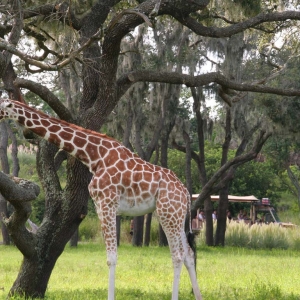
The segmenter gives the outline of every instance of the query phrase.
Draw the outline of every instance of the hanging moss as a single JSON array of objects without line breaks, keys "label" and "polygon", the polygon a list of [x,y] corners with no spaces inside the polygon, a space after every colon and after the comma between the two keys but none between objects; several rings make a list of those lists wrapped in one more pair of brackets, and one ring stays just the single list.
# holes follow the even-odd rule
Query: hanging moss
[{"label": "hanging moss", "polygon": [[253,1],[245,0],[234,0],[234,3],[239,4],[243,10],[246,17],[247,16],[252,16],[260,12],[261,8],[260,2],[262,1],[256,0],[251,0]]}]

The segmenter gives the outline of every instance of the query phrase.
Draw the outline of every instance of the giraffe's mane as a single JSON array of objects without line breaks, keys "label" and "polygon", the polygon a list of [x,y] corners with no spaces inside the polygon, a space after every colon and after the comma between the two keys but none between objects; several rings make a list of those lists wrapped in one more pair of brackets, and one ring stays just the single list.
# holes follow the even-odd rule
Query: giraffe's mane
[{"label": "giraffe's mane", "polygon": [[56,121],[61,124],[65,125],[73,129],[79,130],[84,132],[88,134],[92,134],[102,138],[103,139],[105,139],[117,142],[117,143],[121,143],[120,142],[113,138],[105,134],[94,131],[72,123],[70,123],[64,120],[56,118],[57,117],[50,116],[43,112],[33,107],[29,106],[26,104],[16,101],[11,100],[11,102],[16,103],[14,104],[18,105],[36,113],[41,116],[47,118],[47,119]]}]

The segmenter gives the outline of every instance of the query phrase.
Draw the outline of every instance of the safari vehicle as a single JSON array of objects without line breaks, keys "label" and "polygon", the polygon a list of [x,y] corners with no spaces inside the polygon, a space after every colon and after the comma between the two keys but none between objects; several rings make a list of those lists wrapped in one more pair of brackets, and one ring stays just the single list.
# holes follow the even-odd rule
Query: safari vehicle
[{"label": "safari vehicle", "polygon": [[268,198],[264,198],[260,201],[255,203],[252,203],[251,208],[253,212],[252,215],[253,215],[252,222],[265,223],[267,224],[272,223],[276,223],[283,227],[295,227],[296,225],[291,223],[283,222],[281,222],[274,207],[271,204],[269,199]]},{"label": "safari vehicle", "polygon": [[[238,196],[228,195],[229,202],[246,203],[250,203],[250,213],[249,220],[245,221],[252,224],[257,223],[263,223],[267,224],[272,223],[276,223],[283,227],[295,227],[295,224],[289,223],[281,222],[274,207],[271,204],[269,198],[264,198],[261,200],[252,195],[250,196]],[[215,202],[220,200],[218,195],[211,196],[211,200]],[[194,221],[194,227],[197,228],[201,227],[201,222]],[[192,194],[192,200],[196,200],[200,194]]]}]

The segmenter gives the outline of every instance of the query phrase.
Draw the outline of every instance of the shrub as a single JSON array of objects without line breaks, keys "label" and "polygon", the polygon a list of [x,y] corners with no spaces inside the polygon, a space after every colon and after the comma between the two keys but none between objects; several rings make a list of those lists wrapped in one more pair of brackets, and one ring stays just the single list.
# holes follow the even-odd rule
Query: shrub
[{"label": "shrub", "polygon": [[[233,247],[245,247],[251,249],[287,249],[300,250],[300,233],[298,228],[293,229],[289,228],[284,228],[276,224],[261,224],[263,225],[257,224],[251,225],[243,222],[237,223],[239,222],[232,221],[227,223],[225,238],[225,242],[226,246]],[[205,233],[206,229],[204,225],[200,232],[197,236],[197,246],[206,246],[206,240]],[[216,228],[216,223],[214,223],[214,233]]]},{"label": "shrub", "polygon": [[250,241],[249,235],[250,225],[243,222],[238,223],[236,222],[228,222],[226,231],[225,240],[226,245],[233,246],[246,247],[248,246]]},{"label": "shrub", "polygon": [[[120,239],[120,243],[131,243],[132,241],[132,237],[130,234],[130,224],[131,218],[124,217],[121,222],[121,228]],[[155,213],[152,216],[151,226],[150,239],[150,244],[153,245],[158,245],[159,233],[159,223]]]},{"label": "shrub", "polygon": [[86,217],[82,222],[79,227],[79,240],[84,241],[89,241],[96,240],[97,237],[100,237],[101,234],[99,233],[101,232],[100,223],[99,219],[94,217]]},{"label": "shrub", "polygon": [[121,220],[121,226],[120,239],[120,243],[131,243],[132,237],[130,234],[130,225],[131,219],[127,218],[125,218]]},{"label": "shrub", "polygon": [[[290,242],[291,240],[290,236],[293,230],[281,227],[277,224],[272,223],[268,225],[264,224],[255,224],[251,226],[243,222],[239,223],[235,222],[231,222],[227,224],[226,235],[225,241],[227,246],[233,246],[246,247],[256,249],[271,249],[275,248],[286,249],[291,246]],[[299,238],[300,241],[300,235]]]},{"label": "shrub", "polygon": [[277,224],[272,223],[268,225],[262,225],[263,247],[269,249],[278,248],[285,249],[289,248],[289,246],[287,234],[289,229],[285,228],[282,227]]},{"label": "shrub", "polygon": [[255,224],[250,227],[250,239],[248,247],[251,248],[256,249],[263,248],[263,243],[262,230],[262,226],[258,224]]},{"label": "shrub", "polygon": [[291,249],[296,250],[300,250],[300,233],[299,228],[292,228],[294,229],[289,229],[289,242]]},{"label": "shrub", "polygon": [[[101,227],[100,222],[97,216],[87,216],[82,222],[79,227],[79,241],[93,241],[97,240],[97,242],[104,242],[102,235]],[[130,234],[130,224],[131,218],[125,217],[121,219],[121,223],[120,242],[121,244],[125,243],[126,244],[131,243],[132,237]],[[158,245],[158,241],[159,223],[154,213],[152,220],[151,226],[150,241],[151,245]]]},{"label": "shrub", "polygon": [[151,245],[158,245],[159,237],[159,223],[157,218],[155,214],[153,214],[152,222],[151,225],[150,242]]}]

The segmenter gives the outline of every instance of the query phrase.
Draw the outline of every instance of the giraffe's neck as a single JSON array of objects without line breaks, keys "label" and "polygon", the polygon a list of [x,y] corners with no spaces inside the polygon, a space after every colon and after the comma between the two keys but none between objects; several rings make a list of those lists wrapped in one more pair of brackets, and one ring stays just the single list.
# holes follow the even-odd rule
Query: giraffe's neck
[{"label": "giraffe's neck", "polygon": [[103,134],[98,133],[52,117],[50,117],[45,114],[23,104],[14,102],[15,104],[10,117],[39,136],[54,144],[59,148],[64,150],[87,165],[91,172],[94,173],[100,158],[107,156],[109,148],[122,146],[116,141]]}]

